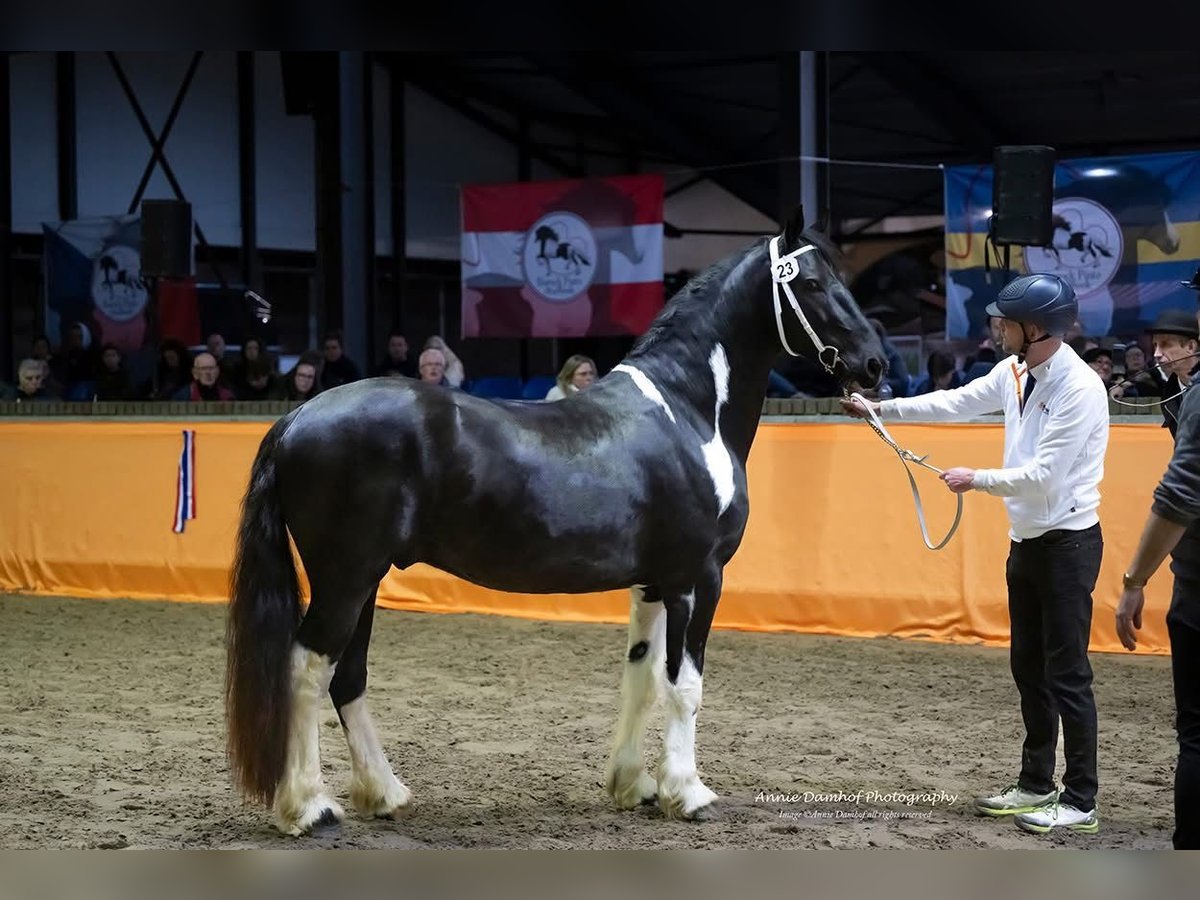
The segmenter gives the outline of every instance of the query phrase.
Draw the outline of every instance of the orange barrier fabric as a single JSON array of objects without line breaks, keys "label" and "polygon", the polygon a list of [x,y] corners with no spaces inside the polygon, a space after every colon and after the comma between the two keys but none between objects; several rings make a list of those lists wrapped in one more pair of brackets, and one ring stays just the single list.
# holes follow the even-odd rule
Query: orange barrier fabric
[{"label": "orange barrier fabric", "polygon": [[[743,544],[728,568],[715,626],[760,631],[794,631],[855,636],[893,636],[1006,645],[1008,629],[1004,568],[1008,547],[1005,511],[1000,499],[969,492],[959,533],[944,551],[930,553],[921,542],[907,481],[895,456],[860,422],[763,424],[750,458],[751,516]],[[0,590],[84,596],[224,601],[240,502],[265,422],[61,421],[0,421]],[[1112,621],[1123,569],[1130,559],[1150,504],[1150,496],[1171,454],[1167,431],[1148,424],[1113,425],[1100,510],[1105,539],[1104,563],[1096,591],[1091,647],[1101,651],[1120,651]],[[497,613],[531,618],[600,622],[626,622],[629,600],[625,591],[586,595],[522,595],[488,591],[423,565],[390,571],[379,589],[380,606],[407,610]],[[896,425],[892,432],[902,445],[927,454],[936,465],[997,466],[1002,454],[1002,426],[978,425]],[[177,467],[184,428],[196,430],[196,517],[181,535],[173,533]],[[1172,578],[1164,565],[1148,589],[1140,650],[1159,654],[1169,649],[1164,620]],[[952,519],[954,499],[931,473],[918,474],[932,533],[941,535]]]}]

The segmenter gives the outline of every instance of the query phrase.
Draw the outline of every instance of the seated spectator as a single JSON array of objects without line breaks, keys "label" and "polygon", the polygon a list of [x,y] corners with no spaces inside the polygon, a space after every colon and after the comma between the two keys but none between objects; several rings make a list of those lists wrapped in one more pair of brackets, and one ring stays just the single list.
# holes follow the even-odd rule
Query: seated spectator
[{"label": "seated spectator", "polygon": [[114,344],[108,343],[103,346],[101,353],[101,366],[96,378],[94,399],[98,401],[121,401],[134,399],[134,392],[120,351]]},{"label": "seated spectator", "polygon": [[51,358],[51,347],[49,339],[45,334],[39,334],[34,337],[31,346],[30,358],[49,362]]},{"label": "seated spectator", "polygon": [[1085,351],[1082,358],[1091,368],[1099,374],[1106,387],[1112,387],[1112,358],[1111,351],[1105,348],[1096,346]]},{"label": "seated spectator", "polygon": [[428,348],[422,352],[419,358],[419,380],[427,384],[454,389],[446,377],[446,359],[444,354],[441,350],[434,348]]},{"label": "seated spectator", "polygon": [[546,402],[561,400],[588,387],[595,382],[597,374],[596,366],[593,360],[584,355],[576,354],[567,359],[557,376],[555,386],[550,389],[545,398]]},{"label": "seated spectator", "polygon": [[449,386],[460,389],[465,379],[465,370],[462,362],[447,345],[445,341],[439,336],[430,336],[425,345],[426,349],[436,349],[442,352],[445,363],[445,378]]},{"label": "seated spectator", "polygon": [[271,399],[305,402],[320,393],[319,380],[319,367],[322,357],[313,351],[308,351],[302,355],[295,365],[284,377],[282,383],[276,385]]},{"label": "seated spectator", "polygon": [[903,358],[894,344],[890,341],[886,329],[880,320],[872,318],[868,320],[879,338],[884,349],[887,362],[886,382],[891,387],[893,396],[899,398],[908,396],[909,380],[909,374]]},{"label": "seated spectator", "polygon": [[990,347],[981,347],[976,354],[974,360],[963,375],[963,384],[967,383],[990,372],[998,362],[995,350]]},{"label": "seated spectator", "polygon": [[90,345],[90,335],[84,325],[78,322],[71,324],[66,333],[66,337],[57,357],[51,360],[50,366],[53,377],[63,388],[64,392],[83,382],[89,382],[94,379],[98,366],[98,361]]},{"label": "seated spectator", "polygon": [[930,354],[927,364],[927,373],[915,387],[914,396],[936,391],[957,388],[963,383],[961,376],[957,369],[954,356],[946,351],[935,350]]},{"label": "seated spectator", "polygon": [[236,394],[238,400],[247,401],[263,401],[271,399],[275,391],[271,366],[265,356],[259,356],[250,360],[239,367],[240,381]]},{"label": "seated spectator", "polygon": [[320,374],[320,390],[326,390],[359,380],[361,375],[356,365],[344,352],[343,340],[340,332],[333,331],[326,334],[323,343],[324,365]]},{"label": "seated spectator", "polygon": [[398,331],[393,331],[389,336],[386,354],[382,361],[371,370],[371,376],[400,376],[412,378],[417,378],[419,374],[417,366],[409,355],[409,346],[405,335]]},{"label": "seated spectator", "polygon": [[160,346],[159,358],[154,377],[150,396],[151,400],[170,400],[182,389],[190,386],[192,362],[190,353],[187,348],[181,341],[174,339],[165,339]]},{"label": "seated spectator", "polygon": [[226,387],[232,387],[236,376],[236,360],[227,353],[227,342],[222,334],[214,332],[208,336],[206,343],[208,352],[215,358],[219,367],[219,383]]},{"label": "seated spectator", "polygon": [[234,375],[232,387],[238,398],[242,399],[248,385],[247,380],[247,369],[252,364],[257,364],[260,360],[267,368],[268,374],[272,374],[274,366],[272,361],[264,349],[260,339],[252,336],[247,338],[242,345],[240,356],[233,368]]},{"label": "seated spectator", "polygon": [[1133,396],[1129,391],[1136,391],[1136,397],[1152,397],[1161,396],[1161,384],[1147,368],[1145,351],[1138,344],[1132,344],[1127,347],[1125,355],[1125,365],[1126,371],[1121,396]]},{"label": "seated spectator", "polygon": [[198,402],[205,401],[229,401],[234,399],[234,393],[228,388],[219,384],[220,370],[217,360],[211,353],[201,352],[195,357],[192,368],[193,378],[192,383],[178,391],[172,400]]},{"label": "seated spectator", "polygon": [[18,382],[13,400],[18,403],[29,402],[48,402],[53,399],[48,393],[43,385],[45,377],[45,366],[42,361],[31,358],[26,358],[19,363],[18,370]]}]

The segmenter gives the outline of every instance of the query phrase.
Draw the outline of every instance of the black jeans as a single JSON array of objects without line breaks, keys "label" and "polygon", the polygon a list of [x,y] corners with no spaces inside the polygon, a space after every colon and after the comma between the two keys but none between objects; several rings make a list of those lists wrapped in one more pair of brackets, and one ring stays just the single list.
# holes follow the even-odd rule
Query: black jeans
[{"label": "black jeans", "polygon": [[1081,531],[1055,530],[1035,539],[1012,542],[1007,567],[1011,637],[1010,665],[1021,699],[1021,709],[1026,733],[1018,784],[1025,790],[1041,794],[1053,792],[1058,723],[1062,719],[1066,763],[1062,801],[1086,812],[1094,809],[1097,786],[1097,716],[1092,687],[1093,675],[1088,656],[1093,594],[1104,548],[1099,524]]},{"label": "black jeans", "polygon": [[1200,581],[1176,577],[1174,585],[1174,595],[1167,621],[1172,657],[1172,669],[1176,708],[1176,727],[1179,749],[1175,781],[1175,828],[1172,842],[1175,849],[1200,849],[1200,630],[1194,626],[1195,619],[1180,614],[1180,609],[1200,605]]}]

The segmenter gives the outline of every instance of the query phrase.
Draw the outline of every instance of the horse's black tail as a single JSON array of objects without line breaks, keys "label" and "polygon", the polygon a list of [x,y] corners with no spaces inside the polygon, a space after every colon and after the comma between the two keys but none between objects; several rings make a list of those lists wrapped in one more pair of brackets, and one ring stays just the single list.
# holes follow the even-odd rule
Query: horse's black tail
[{"label": "horse's black tail", "polygon": [[291,707],[290,654],[301,615],[299,585],[277,488],[276,451],[290,416],[277,421],[262,441],[252,469],[243,505],[230,588],[231,593],[226,632],[227,655],[225,689],[228,755],[235,781],[248,798],[270,804],[284,771]]}]

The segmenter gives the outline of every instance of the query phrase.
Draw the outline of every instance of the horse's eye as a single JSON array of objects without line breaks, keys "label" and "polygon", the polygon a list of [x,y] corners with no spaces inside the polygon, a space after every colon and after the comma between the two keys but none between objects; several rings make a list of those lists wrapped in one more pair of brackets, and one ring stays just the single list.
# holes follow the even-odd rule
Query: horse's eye
[{"label": "horse's eye", "polygon": [[811,278],[805,278],[804,283],[805,289],[811,291],[820,291],[821,286],[817,279]]}]

